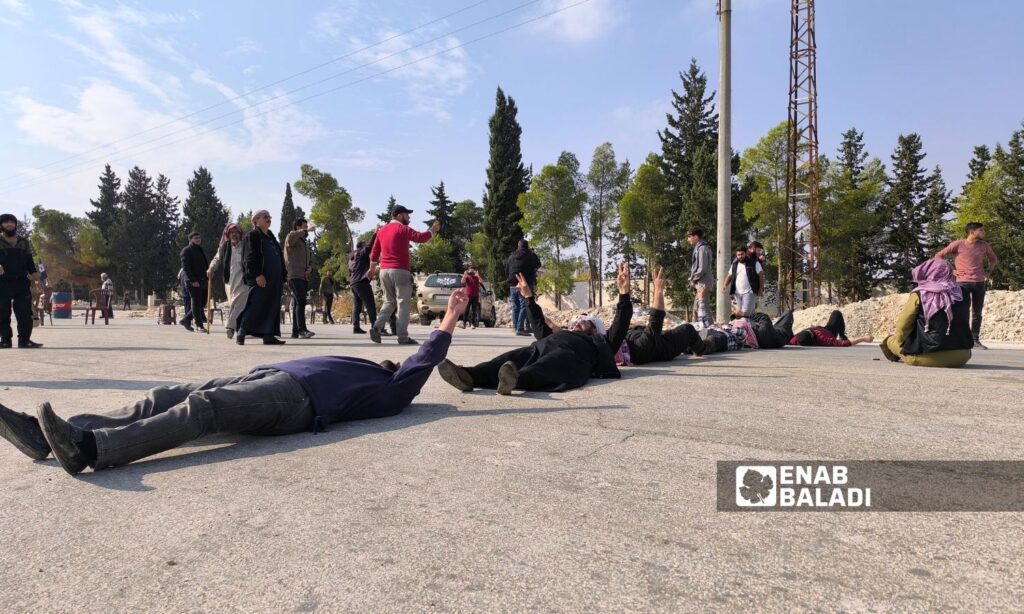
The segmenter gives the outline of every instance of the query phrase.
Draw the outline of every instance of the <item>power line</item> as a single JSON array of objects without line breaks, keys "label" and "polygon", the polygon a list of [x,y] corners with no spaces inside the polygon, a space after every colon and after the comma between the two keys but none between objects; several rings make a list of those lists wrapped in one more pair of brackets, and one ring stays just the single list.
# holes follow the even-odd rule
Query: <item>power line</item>
[{"label": "power line", "polygon": [[[164,123],[147,129],[95,147],[91,149],[60,159],[37,168],[41,170],[91,153],[160,129],[211,110],[304,75],[374,48],[450,18],[491,1],[492,0],[480,0],[450,13],[356,50],[350,52],[296,73],[284,77],[209,106],[172,119]],[[0,178],[0,184],[19,175],[13,175],[8,177]],[[538,0],[526,4],[533,4]]]},{"label": "power line", "polygon": [[[10,190],[16,190],[35,185],[37,181],[69,172],[74,173],[76,169],[87,167],[110,156],[131,152],[139,148],[194,129],[290,95],[382,62],[472,28],[482,24],[502,17],[536,3],[541,0],[531,0],[507,10],[450,31],[446,33],[376,59],[296,88],[281,93],[259,102],[240,107],[234,110],[170,132],[143,142],[93,158],[45,173],[29,179],[27,183],[13,186]],[[575,4],[545,14],[524,23],[541,19],[576,6]],[[221,128],[240,123],[247,118],[223,125]],[[248,117],[258,117],[265,114],[261,112]],[[432,58],[440,54],[434,54],[420,60]],[[271,110],[283,108],[292,105],[284,105]],[[153,151],[148,149],[135,154]],[[406,67],[407,63],[396,68]],[[174,123],[179,120],[173,120],[168,123]],[[170,144],[178,143],[182,141],[174,141]],[[305,98],[297,102],[309,99]],[[230,100],[237,100],[237,97]]]}]

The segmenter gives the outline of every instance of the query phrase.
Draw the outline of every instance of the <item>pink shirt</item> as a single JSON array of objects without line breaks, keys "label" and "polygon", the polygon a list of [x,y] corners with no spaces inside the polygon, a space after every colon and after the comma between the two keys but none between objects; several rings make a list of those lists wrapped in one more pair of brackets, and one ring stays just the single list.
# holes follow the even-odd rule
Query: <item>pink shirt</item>
[{"label": "pink shirt", "polygon": [[371,260],[379,263],[380,269],[410,269],[410,241],[418,243],[424,243],[430,240],[432,236],[431,231],[419,232],[397,221],[392,221],[378,231],[370,256]]},{"label": "pink shirt", "polygon": [[983,262],[987,259],[989,264],[988,272],[997,265],[998,260],[990,245],[982,239],[972,243],[965,240],[955,240],[935,255],[936,258],[945,258],[949,256],[955,256],[955,273],[957,281],[966,283],[986,281],[989,276]]}]

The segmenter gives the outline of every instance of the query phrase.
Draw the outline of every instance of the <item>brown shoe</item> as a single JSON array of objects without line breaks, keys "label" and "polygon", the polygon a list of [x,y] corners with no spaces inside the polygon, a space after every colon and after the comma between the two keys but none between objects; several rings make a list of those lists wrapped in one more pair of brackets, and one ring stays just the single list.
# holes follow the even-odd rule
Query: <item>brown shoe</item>
[{"label": "brown shoe", "polygon": [[438,373],[444,381],[462,392],[468,392],[474,389],[473,377],[462,367],[456,365],[448,359],[444,359],[438,366]]}]

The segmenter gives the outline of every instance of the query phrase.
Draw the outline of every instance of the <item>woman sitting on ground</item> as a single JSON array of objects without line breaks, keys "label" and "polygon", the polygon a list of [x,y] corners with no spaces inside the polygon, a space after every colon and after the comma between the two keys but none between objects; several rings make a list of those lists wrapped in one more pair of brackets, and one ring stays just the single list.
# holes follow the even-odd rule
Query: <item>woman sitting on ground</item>
[{"label": "woman sitting on ground", "polygon": [[892,362],[902,362],[914,366],[939,367],[961,367],[969,361],[974,342],[970,326],[969,303],[964,300],[961,289],[957,283],[951,266],[945,260],[929,259],[912,270],[912,277],[916,286],[897,321],[895,334],[889,336],[880,345],[882,352]]},{"label": "woman sitting on ground", "polygon": [[852,339],[847,338],[845,320],[843,314],[838,310],[833,310],[825,327],[815,326],[799,332],[789,340],[788,345],[828,347],[848,347],[862,343],[871,342],[875,339],[870,335],[865,335]]}]

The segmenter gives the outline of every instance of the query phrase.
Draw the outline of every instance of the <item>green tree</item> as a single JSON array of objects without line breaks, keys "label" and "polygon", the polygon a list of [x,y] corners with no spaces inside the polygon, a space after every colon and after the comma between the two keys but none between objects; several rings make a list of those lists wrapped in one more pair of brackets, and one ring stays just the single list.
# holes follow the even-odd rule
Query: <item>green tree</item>
[{"label": "green tree", "polygon": [[576,243],[579,235],[579,213],[583,196],[575,182],[571,168],[563,164],[545,165],[538,176],[533,177],[529,191],[519,196],[518,205],[522,215],[520,222],[523,233],[529,234],[538,251],[551,255],[545,261],[550,262],[550,269],[555,272],[552,280],[556,306],[561,309],[561,296],[571,291],[575,268],[569,273],[563,265],[566,261],[565,252]]},{"label": "green tree", "polygon": [[[619,218],[622,232],[631,239],[633,249],[644,258],[648,272],[652,267],[665,265],[660,259],[663,254],[661,247],[671,240],[673,229],[665,222],[672,208],[667,178],[663,175],[661,163],[656,155],[650,153],[646,160],[637,170],[636,175],[619,204]],[[645,302],[650,303],[649,286],[645,278]]]},{"label": "green tree", "polygon": [[999,248],[997,254],[1000,259],[1000,264],[993,277],[994,283],[1003,288],[1018,289],[1024,287],[1024,235],[1021,231],[1024,226],[1024,121],[1021,128],[1013,132],[1005,150],[999,147],[993,157],[1002,170],[1003,178],[995,212],[1004,230],[994,236],[993,249]]},{"label": "green tree", "polygon": [[393,213],[395,208],[398,204],[394,196],[390,195],[385,211],[378,215],[377,217],[383,224],[389,223],[393,218]]},{"label": "green tree", "polygon": [[89,219],[98,228],[105,240],[109,243],[111,231],[116,222],[119,211],[119,192],[121,188],[121,181],[112,170],[108,163],[103,173],[100,177],[99,190],[99,197],[95,200],[90,200],[93,209],[86,214]]},{"label": "green tree", "polygon": [[571,238],[572,244],[582,241],[584,248],[586,277],[588,284],[588,308],[596,305],[595,288],[599,293],[600,283],[600,273],[597,266],[596,244],[593,240],[592,229],[590,225],[589,212],[586,206],[589,197],[586,188],[586,178],[581,172],[581,165],[575,154],[564,150],[560,155],[557,164],[567,170],[571,183],[564,186],[569,190],[564,197],[569,202],[576,208],[576,219],[574,227],[578,235]]},{"label": "green tree", "polygon": [[922,202],[925,218],[925,228],[924,239],[927,252],[935,252],[946,246],[952,239],[949,226],[949,218],[953,210],[951,192],[947,189],[939,166],[936,166],[927,180],[928,184],[928,190]]},{"label": "green tree", "polygon": [[[447,265],[440,270],[461,271],[463,266],[463,261],[460,255],[462,251],[461,247],[455,243],[457,230],[454,218],[456,203],[451,200],[446,193],[443,180],[436,186],[430,188],[434,199],[430,201],[431,208],[426,211],[432,220],[440,223],[439,237],[445,239],[445,243],[450,252]],[[440,251],[443,247],[433,246],[430,250],[435,253]]]},{"label": "green tree", "polygon": [[253,211],[251,210],[244,213],[240,213],[236,219],[236,223],[242,228],[243,234],[253,230],[254,226],[252,219]]},{"label": "green tree", "polygon": [[441,236],[436,236],[426,243],[418,245],[411,254],[411,263],[414,271],[426,274],[441,272],[461,272],[461,268],[453,271],[451,254],[453,248],[452,244]]},{"label": "green tree", "polygon": [[[497,89],[495,110],[489,121],[489,160],[487,169],[483,207],[484,215],[483,230],[487,246],[486,268],[490,271],[504,270],[505,262],[523,236],[523,232],[519,223],[523,216],[518,206],[518,197],[526,191],[529,185],[529,175],[522,162],[521,145],[521,128],[517,119],[518,110],[512,97],[507,97],[500,87]],[[505,298],[508,294],[508,287],[504,284],[496,284],[495,291],[497,298]]]},{"label": "green tree", "polygon": [[65,289],[68,284],[88,286],[89,280],[81,278],[74,256],[77,251],[77,241],[80,224],[74,216],[54,209],[47,209],[40,205],[35,205],[32,210],[34,231],[30,239],[35,257],[45,263],[49,282],[53,287]]},{"label": "green tree", "polygon": [[[743,204],[744,212],[752,227],[754,237],[765,244],[771,260],[771,267],[766,273],[766,278],[777,274],[781,267],[781,259],[794,247],[787,233],[786,218],[788,207],[786,201],[787,159],[787,122],[782,122],[774,127],[752,147],[742,153],[740,175],[742,179],[753,183],[754,188],[749,200]],[[782,280],[778,279],[778,287],[782,287]]]},{"label": "green tree", "polygon": [[22,218],[19,222],[16,231],[17,236],[26,239],[30,239],[32,232],[33,224],[27,214],[23,214]]},{"label": "green tree", "polygon": [[202,237],[202,246],[208,257],[212,257],[224,228],[230,219],[228,210],[218,197],[211,173],[201,165],[187,183],[188,195],[184,203],[180,235],[178,239],[180,245],[184,246],[190,233],[199,232]]},{"label": "green tree", "polygon": [[286,236],[292,229],[294,220],[298,217],[296,212],[296,208],[294,204],[291,186],[290,182],[286,182],[286,189],[281,211],[279,222],[279,229],[278,236],[279,242],[283,244]]},{"label": "green tree", "polygon": [[627,163],[621,164],[617,162],[614,149],[611,143],[607,142],[595,148],[587,175],[589,211],[590,239],[595,258],[591,265],[592,290],[599,305],[603,305],[604,294],[601,289],[607,247],[605,241],[617,224],[618,212],[618,203],[625,191],[623,186],[628,180],[629,167]]},{"label": "green tree", "polygon": [[891,280],[899,291],[908,291],[912,284],[910,271],[929,255],[924,237],[926,221],[923,202],[928,186],[928,181],[921,163],[925,157],[920,137],[914,133],[899,136],[897,146],[892,156],[892,172],[888,184],[888,190],[883,199],[883,215],[885,220],[886,258]]},{"label": "green tree", "polygon": [[178,226],[177,199],[169,194],[169,180],[161,175],[156,186],[145,170],[136,166],[130,170],[120,198],[123,210],[112,230],[114,258],[120,264],[119,271],[123,287],[131,288],[144,295],[157,291],[164,291],[172,287],[178,270],[177,256],[180,246],[177,241]]},{"label": "green tree", "polygon": [[992,156],[987,145],[983,145],[974,146],[973,156],[972,160],[968,163],[969,170],[967,183],[964,188],[965,192],[968,184],[982,177],[991,165]]},{"label": "green tree", "polygon": [[489,279],[483,261],[477,262],[471,257],[469,246],[473,239],[474,235],[482,230],[483,220],[483,210],[471,198],[456,203],[452,218],[452,242],[456,257],[459,262],[471,261],[476,266],[485,279]]},{"label": "green tree", "polygon": [[315,248],[322,266],[339,270],[347,261],[347,255],[353,247],[351,225],[362,221],[365,212],[353,205],[350,195],[330,173],[323,172],[308,164],[303,164],[300,169],[301,178],[293,183],[295,190],[313,202],[310,220],[318,229],[318,233]]}]

